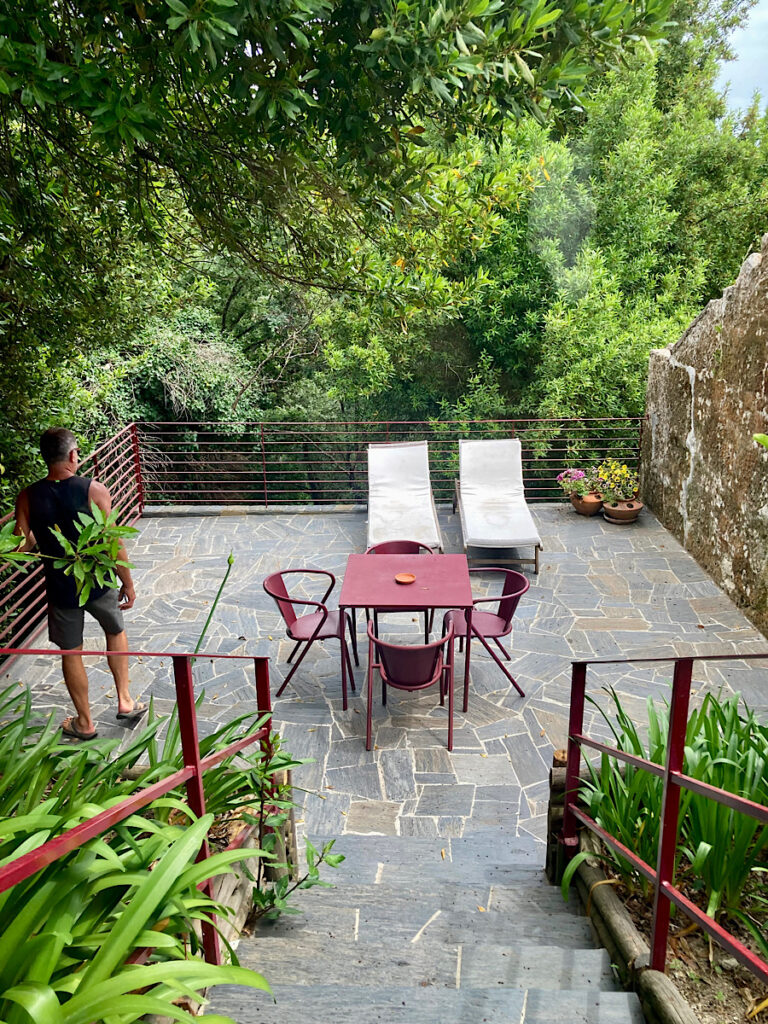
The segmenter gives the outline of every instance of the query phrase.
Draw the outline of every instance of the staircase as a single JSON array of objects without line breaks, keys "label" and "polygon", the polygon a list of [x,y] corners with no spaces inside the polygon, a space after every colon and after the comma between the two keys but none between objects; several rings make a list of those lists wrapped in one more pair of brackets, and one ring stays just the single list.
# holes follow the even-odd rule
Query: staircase
[{"label": "staircase", "polygon": [[638,997],[620,990],[613,977],[607,952],[595,948],[587,919],[581,915],[574,894],[567,905],[543,875],[543,845],[492,829],[453,839],[343,835],[333,849],[348,858],[337,870],[324,871],[336,887],[296,893],[295,903],[304,913],[257,926],[256,934],[242,939],[237,951],[241,964],[265,974],[277,999],[248,989],[225,985],[214,990],[207,1012],[228,1014],[240,1024],[373,1024],[380,1021],[402,1024],[626,1024],[644,1024]]}]

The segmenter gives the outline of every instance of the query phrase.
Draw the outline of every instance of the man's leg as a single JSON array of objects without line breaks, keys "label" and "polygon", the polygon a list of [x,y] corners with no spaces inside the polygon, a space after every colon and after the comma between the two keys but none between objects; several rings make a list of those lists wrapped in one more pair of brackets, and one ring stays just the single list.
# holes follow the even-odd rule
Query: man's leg
[{"label": "man's leg", "polygon": [[[129,659],[125,657],[108,657],[108,664],[113,676],[116,688],[118,701],[118,713],[124,713],[132,711],[136,705],[129,691]],[[125,630],[117,634],[106,633],[106,643],[108,651],[128,651],[128,642]]]},{"label": "man's leg", "polygon": [[[88,681],[81,654],[67,654],[62,656],[62,667],[65,684],[76,710],[76,715],[66,720],[64,724],[72,723],[80,733],[89,734],[96,730],[91,715],[88,696]],[[82,643],[72,649],[82,649]]]}]

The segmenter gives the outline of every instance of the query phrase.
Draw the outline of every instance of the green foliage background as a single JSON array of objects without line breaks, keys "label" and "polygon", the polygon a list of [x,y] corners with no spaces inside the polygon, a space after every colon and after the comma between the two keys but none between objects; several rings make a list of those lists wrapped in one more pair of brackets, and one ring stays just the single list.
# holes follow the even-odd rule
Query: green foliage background
[{"label": "green foliage background", "polygon": [[[540,57],[526,57],[499,6],[474,0],[448,5],[387,4],[284,3],[264,62],[247,62],[237,40],[264,29],[265,5],[217,2],[191,8],[175,3],[139,5],[129,27],[135,45],[120,83],[112,79],[116,26],[101,24],[98,5],[80,4],[86,15],[77,40],[31,7],[0,3],[0,211],[2,408],[0,506],[40,473],[36,437],[49,424],[71,424],[87,447],[131,419],[206,420],[638,415],[642,413],[648,352],[673,341],[710,298],[722,293],[768,225],[768,117],[758,101],[738,118],[729,114],[713,83],[731,31],[751,5],[677,0],[661,47],[632,42],[613,25],[610,47],[591,35],[608,8],[587,4],[596,20],[568,51],[544,22],[551,5],[525,9]],[[164,80],[190,98],[204,79],[210,110],[195,139],[191,117],[160,92]],[[300,75],[323,75],[353,50],[360,65],[321,101]],[[271,96],[252,108],[238,92],[228,108],[223,98],[251,74]],[[637,35],[658,35],[664,9],[637,10]],[[97,93],[107,83],[108,101],[98,106],[87,97],[86,70]],[[152,54],[166,56],[151,82],[141,63]],[[531,82],[514,55],[531,62]],[[561,16],[578,20],[578,4]]]}]

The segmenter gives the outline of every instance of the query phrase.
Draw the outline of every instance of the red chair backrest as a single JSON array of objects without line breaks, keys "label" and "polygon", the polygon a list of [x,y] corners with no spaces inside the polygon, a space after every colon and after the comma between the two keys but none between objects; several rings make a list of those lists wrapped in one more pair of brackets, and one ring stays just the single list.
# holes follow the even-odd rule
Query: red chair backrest
[{"label": "red chair backrest", "polygon": [[505,620],[505,626],[509,625],[522,595],[529,589],[530,583],[524,574],[513,570],[503,570],[505,574],[504,584],[498,610],[498,615]]},{"label": "red chair backrest", "polygon": [[369,628],[369,638],[375,646],[376,659],[381,663],[388,681],[403,689],[420,687],[432,680],[440,667],[442,649],[449,639],[448,635],[426,645],[397,645],[385,642],[372,635],[372,624]]},{"label": "red chair backrest", "polygon": [[289,628],[296,622],[297,616],[290,601],[286,586],[281,572],[277,572],[268,576],[263,583],[263,588],[275,601],[282,617]]},{"label": "red chair backrest", "polygon": [[394,540],[396,541],[382,542],[366,549],[366,554],[416,554],[421,553],[434,554],[433,549],[427,545],[420,542],[408,540]]}]

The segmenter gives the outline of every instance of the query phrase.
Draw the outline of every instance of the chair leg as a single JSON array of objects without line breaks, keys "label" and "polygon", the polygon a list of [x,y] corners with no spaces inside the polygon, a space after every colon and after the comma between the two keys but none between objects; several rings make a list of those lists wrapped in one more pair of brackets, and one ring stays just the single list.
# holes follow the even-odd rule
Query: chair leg
[{"label": "chair leg", "polygon": [[287,659],[287,663],[290,663],[304,641],[299,640],[301,641],[297,641],[293,649]]},{"label": "chair leg", "polygon": [[481,642],[493,659],[521,696],[525,696],[524,692],[495,652],[488,643],[485,637],[478,633],[473,633]]},{"label": "chair leg", "polygon": [[502,652],[507,660],[510,661],[511,659],[511,655],[501,643],[499,638],[493,638],[497,646]]},{"label": "chair leg", "polygon": [[360,663],[359,660],[355,625],[354,620],[350,615],[348,622],[352,644],[354,657],[356,666],[359,667]]},{"label": "chair leg", "polygon": [[[470,680],[468,672],[466,670],[466,659],[465,661],[464,683],[463,694],[463,703],[462,708],[464,713],[467,713],[469,700],[469,684]],[[465,658],[470,659],[471,637],[468,636],[466,642],[466,654]]]},{"label": "chair leg", "polygon": [[[348,656],[343,635],[340,639],[341,684],[342,690],[342,708],[345,712],[348,708],[348,698],[347,675],[348,670],[351,678],[351,667],[348,666]],[[354,680],[352,677],[352,684],[354,689]]]},{"label": "chair leg", "polygon": [[448,667],[447,673],[448,703],[448,750],[452,752],[453,746],[453,727],[454,705],[454,686],[453,665],[451,661]]},{"label": "chair leg", "polygon": [[348,646],[344,637],[341,638],[342,650],[342,656],[346,658],[346,662],[349,676],[350,685],[353,692],[356,692],[355,680]]},{"label": "chair leg", "polygon": [[312,645],[312,640],[305,642],[306,646],[293,666],[275,695],[278,698],[283,692],[298,668]]},{"label": "chair leg", "polygon": [[366,750],[370,751],[372,748],[372,707],[373,685],[373,671],[369,664],[367,687],[367,704],[366,727]]}]

